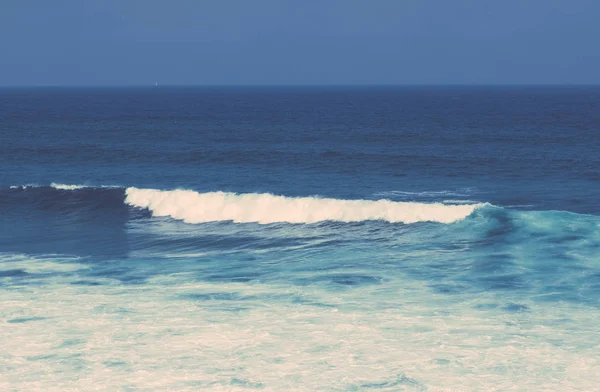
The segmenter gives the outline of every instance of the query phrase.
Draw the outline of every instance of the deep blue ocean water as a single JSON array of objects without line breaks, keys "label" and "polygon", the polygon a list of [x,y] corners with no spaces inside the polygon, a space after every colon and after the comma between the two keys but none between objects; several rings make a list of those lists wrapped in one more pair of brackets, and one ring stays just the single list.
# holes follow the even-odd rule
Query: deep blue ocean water
[{"label": "deep blue ocean water", "polygon": [[600,87],[212,88],[157,88],[0,89],[0,390],[187,390],[342,391],[599,390],[600,382]]}]

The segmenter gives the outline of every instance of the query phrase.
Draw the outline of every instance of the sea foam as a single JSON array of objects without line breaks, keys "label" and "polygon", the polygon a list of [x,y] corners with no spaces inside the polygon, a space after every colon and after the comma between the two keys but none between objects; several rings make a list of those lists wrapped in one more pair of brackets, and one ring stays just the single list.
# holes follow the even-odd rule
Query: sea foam
[{"label": "sea foam", "polygon": [[465,218],[485,204],[453,205],[437,203],[396,202],[388,200],[343,200],[330,198],[308,197],[288,197],[269,194],[240,194],[224,192],[199,193],[191,190],[175,190],[167,191],[151,189],[140,189],[131,187],[126,189],[126,203],[132,206],[149,209],[154,216],[168,216],[190,223],[198,223],[216,221],[231,221],[239,223],[252,222],[263,224],[280,222],[295,223],[313,223],[327,221],[356,222],[370,220],[381,220],[393,223],[411,223],[428,221],[432,222],[451,223]]}]

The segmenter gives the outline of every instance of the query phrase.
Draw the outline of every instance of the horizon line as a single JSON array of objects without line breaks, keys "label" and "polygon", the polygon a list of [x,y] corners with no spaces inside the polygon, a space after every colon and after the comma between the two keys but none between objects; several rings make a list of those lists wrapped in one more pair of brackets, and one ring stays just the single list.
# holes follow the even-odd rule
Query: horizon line
[{"label": "horizon line", "polygon": [[366,88],[370,87],[379,88],[432,87],[539,87],[600,87],[600,83],[489,83],[409,83],[401,84],[391,83],[387,84],[379,83],[360,83],[354,84],[350,83],[312,84],[201,84],[158,84],[150,83],[148,84],[43,84],[21,85],[0,85],[0,89],[54,88],[143,88],[153,89],[170,88],[316,88]]}]

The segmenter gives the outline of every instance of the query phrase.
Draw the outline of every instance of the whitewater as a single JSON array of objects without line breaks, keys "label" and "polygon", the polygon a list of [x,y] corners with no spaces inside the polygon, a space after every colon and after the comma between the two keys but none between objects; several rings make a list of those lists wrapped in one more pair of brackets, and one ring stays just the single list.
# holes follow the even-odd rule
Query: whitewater
[{"label": "whitewater", "polygon": [[308,197],[287,197],[268,194],[239,194],[220,192],[200,193],[188,190],[165,191],[149,189],[139,189],[130,187],[126,189],[126,203],[136,207],[147,208],[156,216],[168,216],[190,223],[197,223],[214,221],[255,222],[265,224],[278,222],[295,223],[312,223],[324,221],[358,222],[368,220],[381,220],[389,222],[412,223],[426,221],[450,223],[463,219],[484,204],[455,205],[396,202],[388,200],[340,200],[328,198]]}]

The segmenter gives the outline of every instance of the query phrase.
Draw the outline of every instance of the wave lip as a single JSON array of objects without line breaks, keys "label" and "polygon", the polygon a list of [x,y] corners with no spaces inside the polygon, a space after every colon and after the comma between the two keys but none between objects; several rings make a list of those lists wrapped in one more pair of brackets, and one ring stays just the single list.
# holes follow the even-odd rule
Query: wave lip
[{"label": "wave lip", "polygon": [[167,191],[151,189],[140,189],[131,187],[126,189],[126,203],[132,206],[150,210],[154,216],[168,216],[189,223],[198,223],[218,221],[232,221],[238,223],[249,223],[253,222],[263,224],[283,222],[288,223],[313,223],[325,221],[355,222],[371,220],[381,220],[393,223],[405,223],[428,222],[451,223],[463,219],[485,204],[472,204],[452,205],[437,203],[396,202],[388,200],[344,200],[329,198],[307,197],[288,197],[269,194],[240,194],[224,192],[199,193],[191,190],[175,190]]}]

